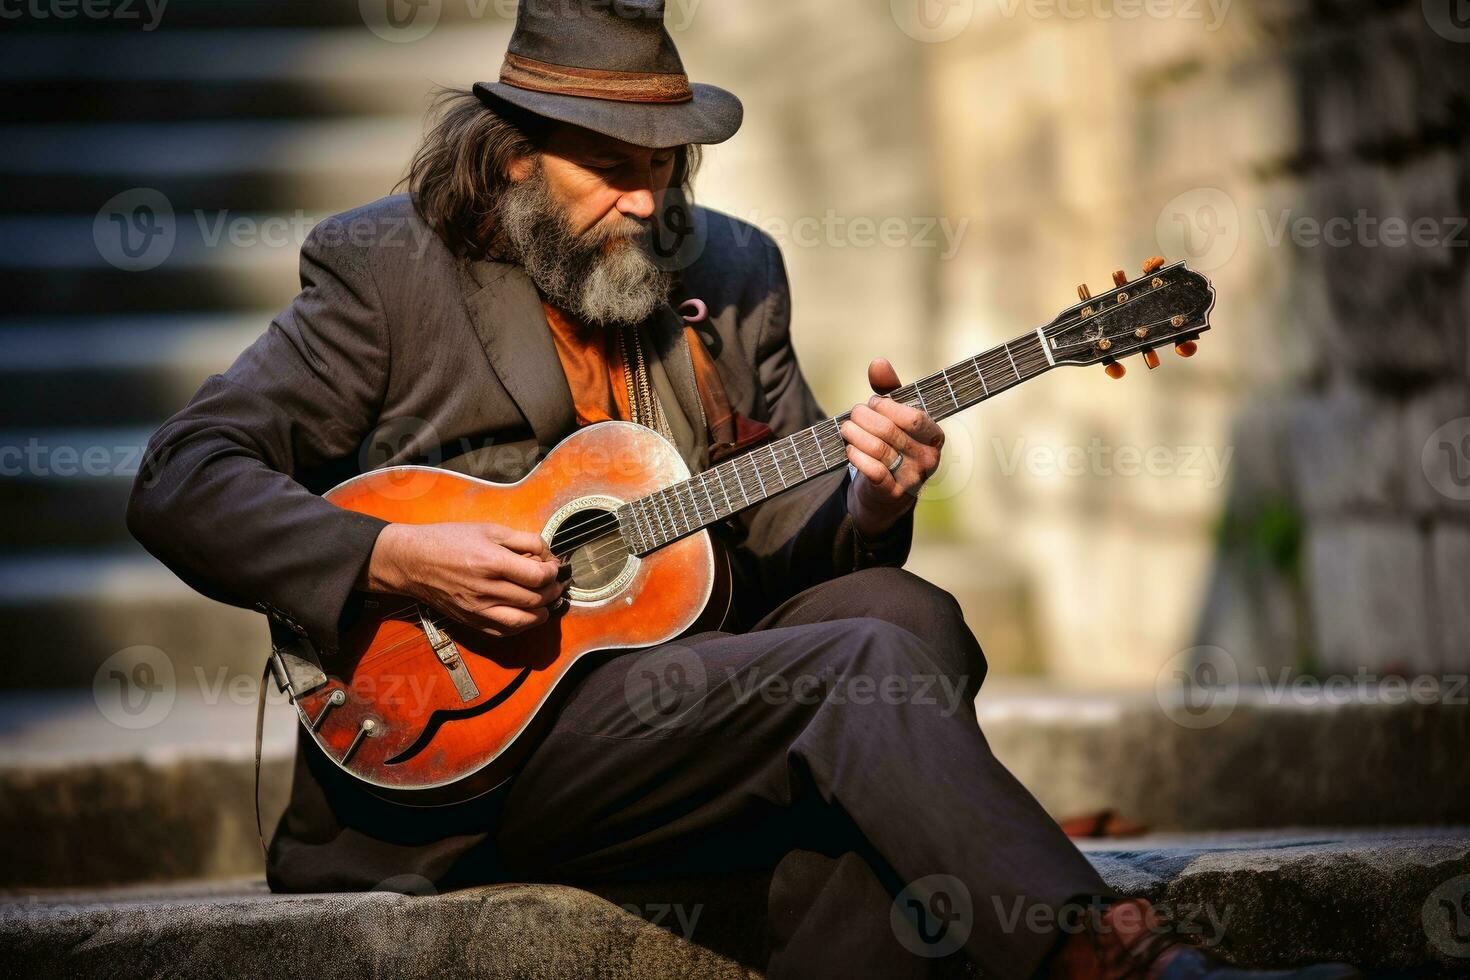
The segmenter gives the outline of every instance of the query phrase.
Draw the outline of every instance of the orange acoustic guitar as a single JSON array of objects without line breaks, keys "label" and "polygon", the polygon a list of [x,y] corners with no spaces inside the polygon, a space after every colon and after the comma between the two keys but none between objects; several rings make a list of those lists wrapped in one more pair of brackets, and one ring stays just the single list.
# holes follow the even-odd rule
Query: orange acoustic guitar
[{"label": "orange acoustic guitar", "polygon": [[[692,477],[676,449],[649,428],[621,421],[585,426],[561,442],[523,480],[499,485],[433,467],[401,466],[372,471],[347,481],[325,495],[338,506],[393,522],[422,523],[488,521],[540,533],[556,556],[570,559],[569,607],[543,625],[507,638],[491,638],[405,597],[370,595],[334,654],[319,657],[304,638],[277,648],[273,660],[276,677],[292,698],[304,729],[334,763],[384,798],[408,804],[437,805],[469,799],[504,781],[533,743],[562,683],[578,662],[597,652],[649,647],[677,638],[714,611],[713,622],[723,614],[727,577],[706,528],[793,486],[848,464],[839,426],[844,414],[745,453]],[[1124,373],[1118,359],[1140,352],[1151,368],[1159,362],[1154,349],[1171,343],[1186,357],[1208,325],[1215,294],[1207,279],[1179,264],[1152,258],[1134,281],[1115,272],[1115,288],[1094,297],[1080,286],[1081,301],[1034,331],[892,392],[891,397],[942,419],[1060,365],[1104,364],[1113,378]]]}]

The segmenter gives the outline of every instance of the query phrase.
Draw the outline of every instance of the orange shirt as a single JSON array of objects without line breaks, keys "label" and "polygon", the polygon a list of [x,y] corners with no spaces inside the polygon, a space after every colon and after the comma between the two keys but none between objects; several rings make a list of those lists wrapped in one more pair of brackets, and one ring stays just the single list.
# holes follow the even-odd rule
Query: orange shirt
[{"label": "orange shirt", "polygon": [[628,419],[631,415],[628,399],[622,348],[617,330],[586,325],[548,303],[543,302],[549,328],[571,392],[578,427],[602,421]]}]

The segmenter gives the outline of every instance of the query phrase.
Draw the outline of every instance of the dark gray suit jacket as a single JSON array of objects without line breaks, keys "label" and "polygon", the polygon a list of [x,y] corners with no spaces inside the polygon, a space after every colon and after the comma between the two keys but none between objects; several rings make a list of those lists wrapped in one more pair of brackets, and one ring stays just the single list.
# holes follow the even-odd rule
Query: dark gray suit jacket
[{"label": "dark gray suit jacket", "polygon": [[[329,651],[383,522],[332,506],[318,494],[363,470],[390,464],[429,462],[492,480],[515,480],[576,426],[573,404],[537,293],[523,270],[509,264],[455,259],[400,195],[330,219],[315,228],[301,250],[301,293],[223,375],[210,376],[189,404],[155,433],[131,498],[127,521],[134,535],[187,582],[210,597],[268,612],[278,640],[295,630]],[[300,739],[292,798],[272,846],[267,876],[276,890],[334,890],[370,887],[385,876],[411,870],[445,885],[492,878],[493,849],[479,847],[494,824],[500,793],[453,807],[410,809],[379,801],[329,764],[309,739]],[[789,299],[783,264],[774,242],[752,227],[713,212],[698,214],[702,250],[682,272],[681,295],[704,298],[712,314],[702,334],[735,409],[785,435],[825,418],[801,373],[789,339]],[[813,480],[735,517],[717,530],[732,554],[739,619],[746,625],[804,587],[870,563],[902,564],[913,527],[907,518],[880,542],[861,543],[845,510],[846,470]],[[699,399],[682,323],[670,306],[645,323],[667,381],[686,418],[700,420]],[[704,444],[697,439],[681,449],[697,470]]]},{"label": "dark gray suit jacket", "polygon": [[[317,495],[358,472],[384,465],[428,462],[500,482],[515,480],[576,426],[572,400],[534,286],[517,265],[456,259],[418,218],[406,196],[393,196],[324,221],[308,236],[301,253],[302,292],[224,374],[209,377],[190,403],[154,434],[130,502],[128,524],[137,539],[193,587],[224,602],[260,608],[328,650],[383,522],[337,508]],[[702,250],[682,272],[680,296],[700,296],[711,311],[701,333],[736,409],[784,436],[826,417],[803,377],[789,339],[789,297],[783,262],[774,241],[752,226],[701,208],[698,217]],[[720,529],[733,554],[742,617],[756,616],[808,585],[874,562],[902,563],[912,524],[906,519],[880,547],[866,551],[853,533],[845,505],[845,471],[826,475],[748,511]],[[671,306],[662,308],[648,323],[659,359],[688,418],[701,418],[693,369],[681,322]],[[698,470],[703,444],[679,447]]]}]

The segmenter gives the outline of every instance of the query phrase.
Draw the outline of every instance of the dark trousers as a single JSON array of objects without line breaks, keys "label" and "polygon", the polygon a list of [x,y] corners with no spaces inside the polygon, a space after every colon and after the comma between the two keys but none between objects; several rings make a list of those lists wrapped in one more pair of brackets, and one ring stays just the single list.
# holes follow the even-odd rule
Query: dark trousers
[{"label": "dark trousers", "polygon": [[989,976],[1024,978],[1036,971],[1060,936],[1051,928],[1057,909],[1072,899],[1107,893],[1098,875],[1024,787],[996,761],[977,723],[972,702],[986,671],[982,652],[950,595],[906,571],[881,566],[832,580],[793,597],[744,634],[704,633],[648,651],[615,657],[588,673],[568,698],[552,729],[508,789],[494,842],[509,873],[524,879],[582,882],[774,868],[768,906],[772,978],[922,976],[944,954],[967,955]]}]

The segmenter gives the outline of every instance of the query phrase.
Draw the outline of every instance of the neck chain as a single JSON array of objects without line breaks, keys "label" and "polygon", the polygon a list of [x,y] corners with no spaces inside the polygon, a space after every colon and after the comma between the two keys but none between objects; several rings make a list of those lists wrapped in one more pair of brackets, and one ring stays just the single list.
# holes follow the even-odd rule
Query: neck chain
[{"label": "neck chain", "polygon": [[637,326],[625,327],[619,326],[619,330],[624,357],[624,375],[632,417],[630,421],[647,426],[657,432],[672,444],[674,439],[662,406],[652,389],[648,367],[644,354]]}]

